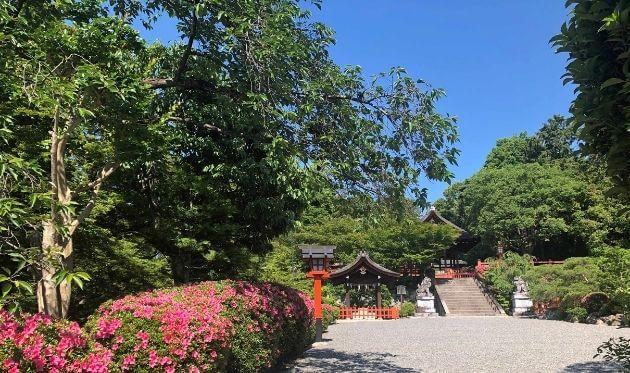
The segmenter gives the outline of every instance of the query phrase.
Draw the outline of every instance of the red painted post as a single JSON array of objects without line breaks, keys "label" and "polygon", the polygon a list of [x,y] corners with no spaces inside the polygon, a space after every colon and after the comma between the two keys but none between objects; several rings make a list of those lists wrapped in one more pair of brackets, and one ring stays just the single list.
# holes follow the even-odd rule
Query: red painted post
[{"label": "red painted post", "polygon": [[322,304],[322,280],[321,275],[316,275],[318,276],[314,276],[314,305],[315,309],[314,311],[314,315],[316,319],[323,319]]},{"label": "red painted post", "polygon": [[316,270],[308,272],[307,277],[313,279],[314,307],[314,313],[316,333],[315,340],[317,342],[322,342],[323,326],[323,320],[322,297],[322,284],[324,280],[329,278],[329,272],[325,270]]}]

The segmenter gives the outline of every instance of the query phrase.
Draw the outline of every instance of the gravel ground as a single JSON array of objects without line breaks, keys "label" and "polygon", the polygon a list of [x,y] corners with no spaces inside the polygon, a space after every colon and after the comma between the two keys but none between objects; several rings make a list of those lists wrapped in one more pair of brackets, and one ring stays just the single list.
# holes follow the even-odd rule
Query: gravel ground
[{"label": "gravel ground", "polygon": [[630,337],[630,329],[563,322],[505,317],[453,317],[413,318],[388,321],[375,320],[363,321],[343,321],[329,327],[328,332],[324,334],[325,342],[317,343],[299,359],[283,370],[286,372],[602,372],[620,372],[619,366],[592,358],[598,345],[614,336]]}]

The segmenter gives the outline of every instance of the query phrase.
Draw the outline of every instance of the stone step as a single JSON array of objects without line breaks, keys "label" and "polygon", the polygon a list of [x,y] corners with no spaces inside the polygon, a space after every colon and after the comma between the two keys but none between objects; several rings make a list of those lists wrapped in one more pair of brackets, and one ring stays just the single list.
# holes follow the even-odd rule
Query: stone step
[{"label": "stone step", "polygon": [[436,290],[441,300],[445,303],[449,310],[449,315],[482,316],[494,316],[499,315],[492,307],[479,288],[472,279],[457,279],[446,283],[437,285]]},{"label": "stone step", "polygon": [[486,312],[459,312],[457,313],[449,313],[448,316],[498,316],[500,315],[496,313]]},{"label": "stone step", "polygon": [[448,299],[453,300],[459,300],[463,301],[470,300],[481,300],[485,301],[486,299],[485,297],[481,296],[463,296],[459,297],[455,296],[442,296],[441,294],[440,299],[444,300]]},{"label": "stone step", "polygon": [[476,304],[490,304],[489,302],[484,299],[466,300],[460,300],[446,299],[442,298],[441,300],[450,304]]},{"label": "stone step", "polygon": [[486,298],[481,296],[479,297],[467,296],[469,297],[456,297],[440,296],[440,299],[444,300],[459,301],[482,301],[487,302]]},{"label": "stone step", "polygon": [[451,311],[452,312],[462,310],[460,311],[471,310],[478,310],[489,311],[493,311],[493,309],[491,307],[487,306],[477,306],[457,307],[453,307],[449,306],[449,311]]}]

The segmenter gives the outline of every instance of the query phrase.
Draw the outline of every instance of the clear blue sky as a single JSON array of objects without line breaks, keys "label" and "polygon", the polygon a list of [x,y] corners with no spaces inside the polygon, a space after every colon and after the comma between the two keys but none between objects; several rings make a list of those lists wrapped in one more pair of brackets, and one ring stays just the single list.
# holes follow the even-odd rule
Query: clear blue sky
[{"label": "clear blue sky", "polygon": [[[447,97],[438,105],[441,111],[457,116],[459,120],[461,153],[458,166],[453,168],[457,180],[462,180],[470,176],[481,167],[487,154],[498,139],[525,131],[532,133],[553,114],[567,114],[574,88],[562,85],[560,77],[564,72],[566,55],[556,55],[548,42],[569,16],[562,0],[325,0],[321,11],[313,14],[335,30],[337,43],[332,52],[334,60],[341,65],[361,65],[368,76],[395,66],[403,66],[413,75],[447,91]],[[430,202],[440,197],[446,185],[442,183],[427,183]]]},{"label": "clear blue sky", "polygon": [[[447,96],[439,104],[440,111],[458,116],[460,131],[460,150],[459,165],[453,168],[456,180],[462,180],[470,176],[482,166],[486,156],[498,139],[526,131],[532,134],[553,114],[566,114],[573,96],[572,87],[562,85],[560,77],[564,72],[566,55],[556,55],[548,42],[569,16],[562,0],[324,0],[322,11],[314,10],[313,17],[335,29],[337,43],[331,50],[333,58],[340,65],[361,65],[367,77],[397,65],[406,67],[409,73],[447,91]],[[177,39],[177,32],[168,21],[161,28],[159,23],[154,30],[142,32],[146,38],[166,41]],[[447,186],[443,183],[430,183],[425,181],[423,185],[429,189],[429,201],[435,201]]]}]

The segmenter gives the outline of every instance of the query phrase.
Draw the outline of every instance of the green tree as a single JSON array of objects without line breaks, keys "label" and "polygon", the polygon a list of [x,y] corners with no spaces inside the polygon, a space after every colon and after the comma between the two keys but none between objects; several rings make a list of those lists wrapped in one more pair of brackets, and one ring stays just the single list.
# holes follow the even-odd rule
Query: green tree
[{"label": "green tree", "polygon": [[[43,171],[33,195],[44,195],[27,211],[35,223],[20,237],[19,248],[30,248],[29,238],[39,231],[42,260],[37,267],[39,309],[59,317],[68,314],[71,281],[80,286],[88,275],[75,269],[75,261],[94,259],[88,241],[77,242],[80,226],[102,235],[97,239],[120,249],[131,262],[155,257],[160,268],[171,268],[175,283],[236,274],[270,248],[269,239],[289,229],[316,190],[328,187],[345,196],[399,200],[413,194],[420,203],[427,192],[416,183],[422,173],[435,180],[450,180],[448,165],[454,162],[458,151],[451,146],[457,139],[455,119],[438,113],[434,104],[445,93],[409,76],[399,67],[366,82],[358,67],[343,69],[332,62],[327,50],[333,42],[331,29],[313,20],[298,0],[242,1],[179,1],[127,2],[59,1],[39,6],[38,2],[18,0],[2,3],[0,113],[10,121],[15,137],[1,149],[12,156],[23,151],[25,161],[37,163]],[[145,43],[134,26],[152,27],[160,16],[176,21],[182,41],[168,46]],[[31,196],[11,193],[25,207]],[[143,250],[127,250],[130,242]],[[90,269],[88,261],[79,266]],[[156,277],[148,283],[162,282]]]},{"label": "green tree", "polygon": [[630,39],[628,28],[630,24],[630,2],[626,0],[572,0],[566,2],[567,7],[572,7],[571,18],[562,26],[560,34],[550,39],[558,52],[567,53],[569,61],[567,65],[564,83],[575,83],[577,95],[570,109],[576,124],[580,129],[579,136],[583,143],[583,150],[588,154],[604,157],[607,164],[608,174],[618,188],[619,196],[627,196],[630,189],[630,140],[628,103],[630,91],[630,55],[627,50],[627,44]]},{"label": "green tree", "polygon": [[492,255],[500,241],[510,249],[544,258],[562,258],[589,254],[606,245],[627,245],[628,219],[624,212],[624,205],[604,193],[611,186],[610,182],[600,170],[597,162],[588,162],[574,154],[574,139],[564,122],[555,118],[546,123],[538,133],[532,136],[523,134],[507,139],[498,140],[496,147],[491,151],[483,168],[469,179],[453,185],[446,190],[443,199],[435,204],[445,216],[481,238],[481,244],[477,251],[482,255]]},{"label": "green tree", "polygon": [[100,7],[93,11],[99,16],[88,23],[82,21],[80,14],[84,9],[74,3],[32,4],[23,0],[6,6],[11,15],[9,21],[3,24],[5,38],[0,45],[4,79],[9,83],[2,94],[8,99],[3,101],[0,110],[11,123],[16,136],[6,146],[16,149],[30,148],[31,159],[41,161],[41,151],[47,150],[48,171],[43,180],[47,200],[38,207],[43,224],[37,226],[41,236],[41,259],[36,267],[37,290],[39,310],[58,317],[64,317],[68,311],[72,281],[79,286],[89,277],[81,272],[73,272],[73,237],[77,229],[89,216],[96,204],[103,185],[113,172],[134,156],[133,138],[143,137],[146,127],[138,125],[145,108],[143,104],[150,95],[143,87],[141,78],[144,73],[144,63],[138,59],[145,47],[134,30],[118,19],[106,17]]},{"label": "green tree", "polygon": [[[347,264],[354,260],[359,251],[366,250],[372,259],[392,270],[397,270],[401,265],[409,263],[429,263],[440,255],[444,248],[450,247],[458,236],[458,231],[448,226],[421,222],[416,210],[407,212],[402,216],[394,216],[381,211],[378,206],[372,206],[372,215],[353,215],[348,205],[354,205],[354,211],[364,211],[367,207],[360,207],[356,201],[335,200],[332,204],[319,208],[310,208],[305,212],[302,225],[291,232],[275,240],[273,249],[265,259],[262,270],[262,278],[279,282],[305,290],[309,289],[309,282],[303,278],[306,270],[297,250],[299,244],[311,244],[336,245],[335,262]],[[359,204],[377,204],[371,202]]]}]

